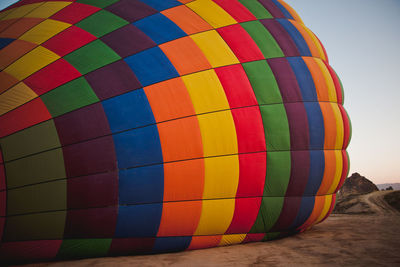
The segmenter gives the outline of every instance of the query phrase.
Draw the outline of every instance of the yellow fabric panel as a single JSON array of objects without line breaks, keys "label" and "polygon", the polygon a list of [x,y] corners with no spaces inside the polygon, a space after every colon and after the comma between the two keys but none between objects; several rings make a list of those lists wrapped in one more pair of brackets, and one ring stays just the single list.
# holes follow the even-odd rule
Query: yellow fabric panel
[{"label": "yellow fabric panel", "polygon": [[186,5],[207,22],[214,28],[218,28],[238,23],[234,18],[233,18],[223,9],[217,4],[210,0],[197,0],[186,4]]},{"label": "yellow fabric panel", "polygon": [[317,63],[323,75],[328,88],[329,101],[333,102],[337,102],[337,100],[336,89],[331,75],[325,64],[324,64],[320,58],[314,58],[314,59]]},{"label": "yellow fabric panel", "polygon": [[207,58],[209,62],[212,66],[214,68],[229,65],[235,64],[239,63],[239,61],[226,43],[216,31],[212,30],[213,31],[209,31],[196,34],[190,36],[199,47]]},{"label": "yellow fabric panel", "polygon": [[2,115],[7,112],[31,100],[36,97],[37,97],[37,94],[33,91],[26,85],[22,82],[19,83],[3,93],[4,94],[0,94],[0,115]]},{"label": "yellow fabric panel", "polygon": [[36,9],[26,15],[25,17],[42,18],[47,18],[51,16],[72,3],[72,2],[51,1],[50,1],[45,3]]},{"label": "yellow fabric panel", "polygon": [[14,9],[10,9],[5,11],[0,12],[0,20],[4,20],[2,19],[4,18],[9,14],[14,11],[12,10]]},{"label": "yellow fabric panel", "polygon": [[37,3],[25,5],[11,9],[13,11],[6,16],[1,19],[4,20],[16,18],[20,18],[25,16],[33,10],[44,4],[43,2],[39,2],[41,3]]},{"label": "yellow fabric panel", "polygon": [[338,104],[334,103],[329,103],[331,104],[335,119],[336,123],[336,134],[335,149],[342,149],[343,144],[344,140],[344,125],[343,120]]},{"label": "yellow fabric panel", "polygon": [[232,234],[230,235],[223,235],[221,240],[219,244],[219,246],[226,246],[231,245],[238,244],[242,243],[246,236],[246,234]]},{"label": "yellow fabric panel", "polygon": [[224,234],[230,225],[231,221],[233,217],[235,206],[235,199],[220,199],[216,200],[202,200],[202,211],[198,225],[194,235],[215,235]]},{"label": "yellow fabric panel", "polygon": [[309,35],[313,41],[319,52],[319,55],[322,60],[326,60],[326,59],[323,48],[322,47],[320,43],[317,38],[312,31],[303,24],[300,24],[305,30]]},{"label": "yellow fabric panel", "polygon": [[22,80],[44,67],[51,63],[60,58],[58,55],[47,49],[39,45],[38,47],[29,52],[6,68],[4,71],[18,79]]},{"label": "yellow fabric panel", "polygon": [[318,223],[325,217],[329,210],[331,205],[332,199],[332,195],[325,195],[325,200],[323,209],[320,215],[314,224],[314,225]]},{"label": "yellow fabric panel", "polygon": [[341,176],[343,169],[343,159],[342,155],[341,150],[336,150],[334,151],[335,157],[335,163],[336,168],[335,172],[334,179],[330,188],[328,189],[327,194],[333,194],[339,183],[341,178]]},{"label": "yellow fabric panel", "polygon": [[203,195],[203,199],[230,198],[235,198],[237,190],[239,179],[239,162],[238,155],[233,155],[229,156],[204,158],[205,171],[204,188]]},{"label": "yellow fabric panel", "polygon": [[47,19],[42,22],[31,29],[22,35],[19,39],[38,44],[41,44],[60,32],[71,26],[71,24],[65,23],[63,22],[50,19]]},{"label": "yellow fabric panel", "polygon": [[199,72],[181,77],[189,93],[192,102],[197,115],[198,114],[220,110],[229,109],[229,104],[226,97],[224,90],[214,70],[208,70]]},{"label": "yellow fabric panel", "polygon": [[204,157],[224,155],[228,155],[237,154],[238,150],[237,137],[234,123],[232,115],[230,110],[218,112],[205,114],[198,116],[199,124],[201,132],[204,151]]}]

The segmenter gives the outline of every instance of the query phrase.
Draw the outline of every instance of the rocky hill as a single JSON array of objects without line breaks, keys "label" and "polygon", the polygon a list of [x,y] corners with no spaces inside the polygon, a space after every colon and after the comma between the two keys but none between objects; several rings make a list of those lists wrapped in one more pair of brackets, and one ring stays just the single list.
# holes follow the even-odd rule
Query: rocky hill
[{"label": "rocky hill", "polygon": [[375,191],[379,191],[378,187],[372,182],[363,176],[362,176],[358,173],[353,173],[352,175],[345,180],[345,182],[340,190],[337,195],[338,198],[344,198],[349,196],[352,195],[367,194]]}]

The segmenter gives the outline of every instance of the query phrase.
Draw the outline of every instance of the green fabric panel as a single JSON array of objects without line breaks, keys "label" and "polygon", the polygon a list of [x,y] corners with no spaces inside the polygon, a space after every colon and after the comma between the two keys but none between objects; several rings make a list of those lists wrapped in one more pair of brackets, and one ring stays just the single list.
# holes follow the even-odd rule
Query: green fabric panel
[{"label": "green fabric panel", "polygon": [[41,98],[45,104],[47,108],[53,117],[56,117],[84,106],[86,106],[99,101],[98,97],[96,95],[84,77],[80,77],[49,92],[41,96]]},{"label": "green fabric panel", "polygon": [[263,239],[262,241],[266,241],[273,240],[279,238],[281,233],[279,232],[270,232],[272,233],[267,233]]},{"label": "green fabric panel", "polygon": [[110,12],[103,10],[101,10],[76,24],[76,26],[81,28],[94,35],[99,38],[125,25],[129,24],[129,22],[117,16]]},{"label": "green fabric panel", "polygon": [[241,23],[242,27],[246,30],[259,47],[265,58],[269,58],[284,57],[284,54],[272,35],[269,32],[259,21],[251,21],[247,22]]},{"label": "green fabric panel", "polygon": [[69,239],[63,240],[57,256],[57,258],[80,258],[99,257],[106,256],[111,245],[112,239],[102,239]]},{"label": "green fabric panel", "polygon": [[52,150],[17,160],[6,163],[5,165],[7,184],[8,189],[29,184],[33,184],[62,178],[66,178],[66,175],[62,150],[61,148]]},{"label": "green fabric panel", "polygon": [[288,121],[285,108],[283,104],[274,104],[272,105],[264,105],[260,106],[260,110],[262,117],[264,128],[267,151],[290,151],[290,133]]},{"label": "green fabric panel", "polygon": [[61,146],[59,140],[57,131],[53,120],[49,120],[8,136],[0,140],[0,144],[2,148],[3,152],[4,160],[7,161],[13,160],[18,158],[47,150],[59,147]]},{"label": "green fabric panel", "polygon": [[267,151],[267,172],[264,189],[263,196],[285,196],[288,184],[290,179],[291,169],[291,151]]},{"label": "green fabric panel", "polygon": [[259,105],[266,104],[270,104],[283,103],[280,91],[274,75],[271,69],[268,64],[265,60],[243,63],[242,65],[251,84]]},{"label": "green fabric panel", "polygon": [[249,233],[267,233],[274,225],[280,216],[284,201],[284,197],[263,197],[258,215],[256,220]]},{"label": "green fabric panel", "polygon": [[239,2],[243,4],[257,19],[261,19],[272,18],[274,17],[265,9],[263,5],[262,5],[256,0],[239,0]]},{"label": "green fabric panel", "polygon": [[78,0],[75,2],[80,3],[82,3],[98,7],[100,8],[104,8],[120,0]]},{"label": "green fabric panel", "polygon": [[98,39],[72,52],[63,58],[70,63],[83,75],[89,72],[121,59],[115,52],[101,41]]},{"label": "green fabric panel", "polygon": [[29,240],[52,239],[62,239],[64,234],[64,230],[66,217],[66,211],[56,211],[58,212],[41,213],[17,216],[12,216],[7,218],[6,228],[5,228],[3,241],[16,241]]},{"label": "green fabric panel", "polygon": [[40,212],[61,210],[65,210],[67,206],[66,200],[67,196],[67,183],[66,179],[45,183],[37,184],[32,186],[28,186],[10,190],[7,191],[7,215],[11,215],[31,213]]}]

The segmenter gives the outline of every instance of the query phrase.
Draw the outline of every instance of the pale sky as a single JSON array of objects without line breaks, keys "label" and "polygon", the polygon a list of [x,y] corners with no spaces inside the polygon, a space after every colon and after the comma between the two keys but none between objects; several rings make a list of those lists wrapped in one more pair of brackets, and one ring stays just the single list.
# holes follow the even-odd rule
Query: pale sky
[{"label": "pale sky", "polygon": [[[400,88],[399,84],[400,66],[400,0],[286,0],[299,14],[306,25],[317,35],[324,45],[327,51],[331,66],[335,69],[342,81],[345,92],[345,107],[348,112],[352,122],[353,132],[352,139],[348,150],[351,163],[350,174],[357,171],[377,184],[382,183],[400,182],[400,104],[396,102],[400,97]],[[16,1],[10,0],[0,0],[0,10]]]}]

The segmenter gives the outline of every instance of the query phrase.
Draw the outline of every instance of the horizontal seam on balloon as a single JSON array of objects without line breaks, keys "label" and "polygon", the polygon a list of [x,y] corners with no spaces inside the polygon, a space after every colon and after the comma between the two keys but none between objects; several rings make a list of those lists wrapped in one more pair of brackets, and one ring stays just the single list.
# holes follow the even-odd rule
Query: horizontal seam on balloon
[{"label": "horizontal seam on balloon", "polygon": [[[292,102],[278,103],[273,103],[253,105],[238,107],[227,109],[218,110],[196,114],[181,117],[167,120],[153,123],[127,129],[110,133],[110,134],[99,136],[93,138],[82,140],[81,141],[56,147],[26,155],[25,156],[5,161],[3,158],[3,164],[9,163],[14,161],[32,156],[51,151],[70,146],[87,142],[95,140],[106,137],[117,135],[123,133],[157,125],[174,121],[195,117],[234,110],[244,109],[248,108],[257,107],[277,105],[293,104],[300,103],[335,103],[339,105],[338,103],[330,101],[296,101]],[[7,137],[11,135],[27,129],[31,127],[39,125],[46,122],[55,119],[51,118],[47,120],[23,129],[19,131],[3,137],[0,140]],[[84,107],[87,107],[99,103],[97,102]],[[60,117],[68,113],[58,116]],[[108,119],[106,112],[105,114]],[[261,118],[263,116],[260,114]],[[276,151],[275,149],[271,151]]]},{"label": "horizontal seam on balloon", "polygon": [[124,168],[119,169],[119,168],[109,170],[102,172],[91,173],[82,175],[67,177],[59,178],[40,182],[31,184],[28,184],[20,186],[8,188],[4,190],[0,190],[0,192],[8,191],[36,185],[54,182],[85,177],[102,174],[122,171],[134,169],[154,166],[182,162],[194,160],[198,160],[212,158],[216,158],[234,156],[246,155],[250,154],[265,153],[271,153],[303,151],[303,152],[316,151],[343,151],[343,149],[324,149],[322,150],[292,150],[270,151],[260,151],[250,152],[231,154],[219,155],[203,157],[178,160],[159,163],[155,163]]},{"label": "horizontal seam on balloon", "polygon": [[168,203],[177,203],[196,202],[226,200],[247,199],[258,198],[256,199],[263,198],[297,198],[301,199],[305,197],[310,198],[322,197],[334,195],[337,193],[331,193],[333,194],[313,195],[291,196],[252,196],[230,197],[213,198],[201,199],[179,200],[170,201],[154,202],[135,203],[125,204],[119,204],[100,206],[96,207],[76,208],[59,209],[42,211],[38,211],[16,214],[12,214],[4,216],[0,216],[0,218],[5,218],[21,216],[27,215],[47,213],[75,211],[76,210],[87,210],[94,209],[109,208],[116,207],[114,208],[135,206],[144,205],[152,205]]}]

